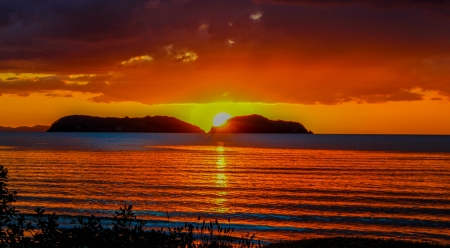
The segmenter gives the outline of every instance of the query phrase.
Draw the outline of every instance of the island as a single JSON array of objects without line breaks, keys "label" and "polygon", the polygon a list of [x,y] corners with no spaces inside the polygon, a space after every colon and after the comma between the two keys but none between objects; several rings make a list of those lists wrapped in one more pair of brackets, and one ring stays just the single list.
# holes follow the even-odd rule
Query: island
[{"label": "island", "polygon": [[114,117],[98,117],[82,115],[69,115],[61,118],[54,122],[46,132],[134,132],[157,133],[204,133],[204,130],[196,126],[173,117],[163,116],[149,116],[137,118],[132,118],[126,117],[122,118]]},{"label": "island", "polygon": [[41,125],[30,126],[32,127],[27,126],[11,127],[6,127],[0,126],[0,132],[47,132],[45,131],[49,129],[49,126]]},{"label": "island", "polygon": [[220,126],[212,127],[209,133],[299,133],[312,134],[312,131],[308,130],[301,124],[297,122],[289,121],[275,120],[271,120],[267,118],[260,115],[252,114],[254,115],[243,116],[239,116],[228,119],[224,124]]}]

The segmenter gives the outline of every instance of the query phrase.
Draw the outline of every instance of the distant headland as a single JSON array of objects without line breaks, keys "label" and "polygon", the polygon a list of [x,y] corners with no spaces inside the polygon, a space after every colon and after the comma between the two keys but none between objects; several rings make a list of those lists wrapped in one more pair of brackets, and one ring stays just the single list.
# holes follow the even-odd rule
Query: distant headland
[{"label": "distant headland", "polygon": [[31,127],[26,126],[14,127],[6,127],[0,126],[0,132],[46,132],[50,127],[51,126],[40,125],[36,125]]},{"label": "distant headland", "polygon": [[53,123],[47,132],[139,132],[162,133],[205,133],[202,129],[196,126],[173,117],[163,116],[148,116],[140,118],[132,118],[126,117],[122,118],[114,117],[97,117],[81,115],[72,115],[63,117]]},{"label": "distant headland", "polygon": [[228,119],[225,124],[218,127],[212,127],[209,133],[307,133],[312,134],[312,131],[308,130],[301,124],[297,122],[277,120],[271,120],[265,117],[258,115],[254,114],[254,115],[243,116],[239,116]]}]

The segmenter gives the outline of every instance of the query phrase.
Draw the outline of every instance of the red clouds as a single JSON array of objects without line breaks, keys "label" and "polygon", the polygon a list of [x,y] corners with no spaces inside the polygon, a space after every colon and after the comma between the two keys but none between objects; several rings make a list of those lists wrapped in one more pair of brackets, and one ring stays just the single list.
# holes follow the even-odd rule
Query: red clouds
[{"label": "red clouds", "polygon": [[[179,1],[55,1],[0,1],[0,79],[2,73],[17,73],[17,78],[0,80],[0,94],[15,94],[24,96],[35,93],[46,93],[49,97],[68,96],[72,91],[94,94],[92,100],[100,102],[123,101],[134,101],[152,104],[233,101],[304,103],[310,104],[319,103],[333,104],[349,101],[365,102],[413,101],[422,99],[427,91],[435,91],[445,96],[450,96],[450,46],[450,19],[441,17],[448,15],[449,5],[447,1],[385,1],[257,1],[221,1],[201,0]],[[23,79],[20,73],[44,73],[52,76]],[[81,73],[88,76],[69,76]]]}]

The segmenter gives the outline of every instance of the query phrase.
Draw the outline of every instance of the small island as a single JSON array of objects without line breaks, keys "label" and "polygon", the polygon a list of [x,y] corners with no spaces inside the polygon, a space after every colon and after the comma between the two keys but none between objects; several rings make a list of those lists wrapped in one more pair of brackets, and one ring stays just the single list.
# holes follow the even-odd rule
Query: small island
[{"label": "small island", "polygon": [[267,118],[260,115],[252,114],[254,115],[243,116],[239,116],[228,119],[224,124],[220,126],[212,127],[209,133],[301,133],[312,134],[312,131],[308,130],[301,124],[297,122],[277,120],[271,120]]},{"label": "small island", "polygon": [[132,118],[126,117],[122,118],[114,117],[99,117],[80,115],[69,115],[61,118],[53,123],[47,132],[134,132],[157,133],[205,133],[202,129],[196,126],[173,117],[163,116],[148,116],[140,118]]}]

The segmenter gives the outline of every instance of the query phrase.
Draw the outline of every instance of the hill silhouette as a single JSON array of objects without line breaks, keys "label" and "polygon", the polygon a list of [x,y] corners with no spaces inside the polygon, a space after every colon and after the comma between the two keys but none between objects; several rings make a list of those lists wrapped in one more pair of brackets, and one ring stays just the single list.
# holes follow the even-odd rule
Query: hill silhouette
[{"label": "hill silhouette", "polygon": [[49,129],[49,126],[41,125],[36,125],[31,127],[27,126],[11,127],[6,127],[0,126],[0,132],[44,132]]},{"label": "hill silhouette", "polygon": [[63,117],[53,123],[47,132],[141,132],[164,133],[204,133],[203,130],[196,126],[173,117],[163,116],[148,116],[140,118],[132,118],[124,117],[126,118],[110,117],[98,117],[79,115],[72,115]]},{"label": "hill silhouette", "polygon": [[239,116],[231,118],[223,125],[218,127],[212,127],[209,133],[312,133],[312,132],[308,130],[301,124],[297,122],[277,120],[271,120],[263,116],[254,114],[254,115],[243,116]]}]

